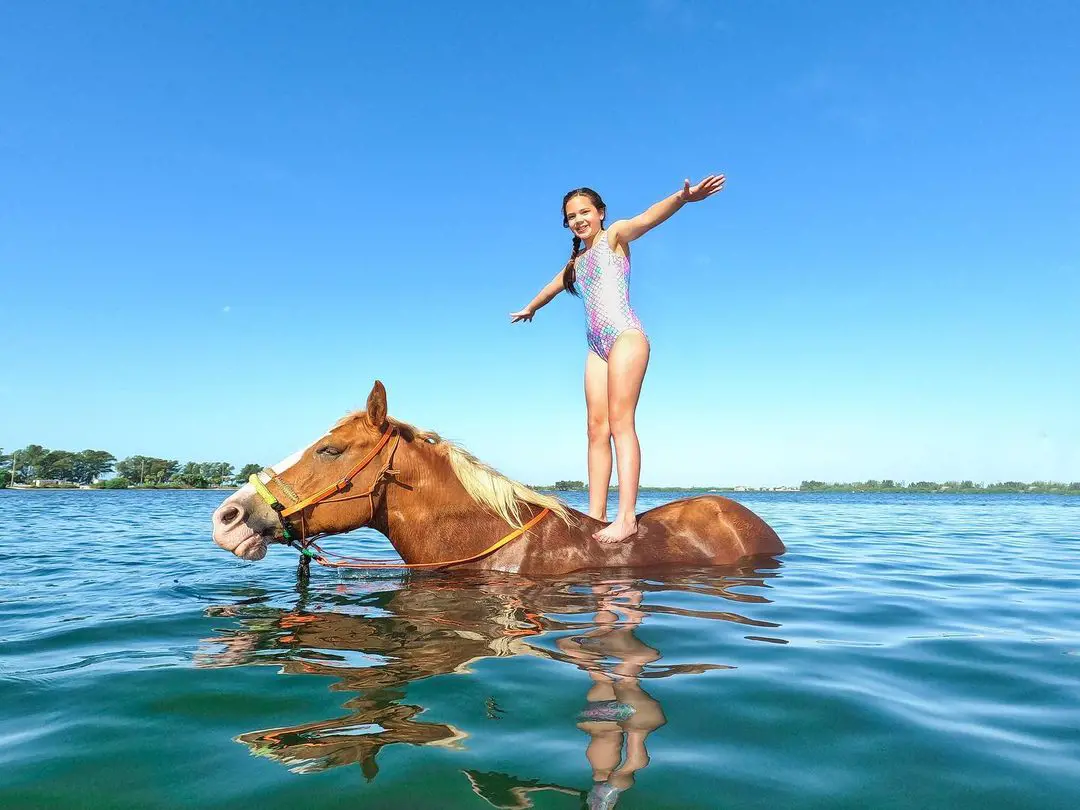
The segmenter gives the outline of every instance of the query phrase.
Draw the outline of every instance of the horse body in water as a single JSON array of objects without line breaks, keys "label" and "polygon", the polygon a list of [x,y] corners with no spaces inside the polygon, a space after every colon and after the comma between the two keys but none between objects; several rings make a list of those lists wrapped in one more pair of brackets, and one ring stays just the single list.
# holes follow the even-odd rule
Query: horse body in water
[{"label": "horse body in water", "polygon": [[673,501],[639,515],[637,534],[619,544],[601,544],[591,536],[604,524],[502,476],[452,443],[388,416],[384,385],[376,381],[364,410],[348,415],[306,449],[267,470],[226,499],[213,515],[213,541],[247,561],[262,559],[269,543],[293,543],[305,548],[313,537],[343,533],[366,525],[384,534],[407,565],[432,567],[453,566],[543,575],[612,567],[643,569],[691,565],[727,565],[749,556],[782,554],[786,548],[772,528],[746,507],[720,496],[702,496]]}]

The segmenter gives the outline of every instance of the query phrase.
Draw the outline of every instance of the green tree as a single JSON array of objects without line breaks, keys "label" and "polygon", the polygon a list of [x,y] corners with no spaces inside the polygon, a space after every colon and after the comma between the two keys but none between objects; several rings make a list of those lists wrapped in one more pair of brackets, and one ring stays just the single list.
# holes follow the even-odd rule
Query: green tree
[{"label": "green tree", "polygon": [[145,456],[137,455],[127,457],[117,462],[115,468],[117,475],[135,483],[142,483],[146,474],[147,468],[147,462],[151,460]]},{"label": "green tree", "polygon": [[132,484],[128,479],[120,476],[109,479],[99,481],[94,485],[98,488],[105,489],[122,489],[127,488]]},{"label": "green tree", "polygon": [[585,485],[583,481],[569,480],[561,480],[555,482],[554,489],[559,490],[566,490],[583,489]]},{"label": "green tree", "polygon": [[233,474],[233,466],[227,462],[205,462],[200,465],[203,476],[209,481],[212,486],[220,486],[224,480],[231,478]]},{"label": "green tree", "polygon": [[179,470],[181,466],[177,460],[155,459],[149,479],[155,483],[161,484],[171,480]]},{"label": "green tree", "polygon": [[74,471],[72,480],[81,484],[90,484],[103,475],[113,470],[116,460],[112,454],[101,450],[85,450],[74,454]]},{"label": "green tree", "polygon": [[21,450],[15,451],[17,468],[14,472],[14,481],[21,481],[25,482],[35,478],[43,478],[48,477],[42,474],[42,462],[49,451],[41,446],[32,444]]},{"label": "green tree", "polygon": [[203,473],[199,464],[194,462],[189,462],[174,476],[174,480],[178,480],[188,486],[199,488],[205,488],[209,486],[209,482]]},{"label": "green tree", "polygon": [[115,467],[117,474],[139,484],[161,484],[171,479],[179,471],[180,466],[178,461],[139,455],[128,457],[116,463]]},{"label": "green tree", "polygon": [[1026,485],[1020,482],[1014,481],[1008,481],[1004,482],[1000,482],[989,485],[987,489],[994,492],[1015,492],[1026,491]]},{"label": "green tree", "polygon": [[56,450],[50,450],[40,459],[38,478],[49,479],[55,479],[63,481],[72,481],[75,469],[75,461],[74,454],[68,451]]}]

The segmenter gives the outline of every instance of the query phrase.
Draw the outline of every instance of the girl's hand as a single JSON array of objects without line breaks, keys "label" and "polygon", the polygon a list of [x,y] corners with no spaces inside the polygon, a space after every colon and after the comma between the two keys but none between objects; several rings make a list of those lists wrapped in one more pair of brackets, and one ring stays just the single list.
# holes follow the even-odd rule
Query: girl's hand
[{"label": "girl's hand", "polygon": [[680,195],[681,202],[695,202],[703,200],[722,190],[725,182],[725,176],[721,174],[719,175],[711,175],[705,178],[700,182],[692,186],[689,179],[684,180],[684,187]]},{"label": "girl's hand", "polygon": [[531,321],[535,314],[533,310],[527,308],[510,314],[511,323],[515,323],[521,321]]}]

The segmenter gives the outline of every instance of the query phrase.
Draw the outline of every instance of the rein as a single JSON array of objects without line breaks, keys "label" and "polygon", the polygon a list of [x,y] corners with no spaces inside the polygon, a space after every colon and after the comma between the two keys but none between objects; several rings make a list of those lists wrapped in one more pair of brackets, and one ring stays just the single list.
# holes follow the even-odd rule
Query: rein
[{"label": "rein", "polygon": [[[550,508],[544,508],[520,528],[509,533],[486,549],[474,555],[456,560],[428,563],[397,563],[349,557],[326,551],[312,541],[301,552],[322,565],[328,567],[363,569],[418,569],[450,567],[478,560],[488,556],[519,537],[540,522],[550,512]],[[335,556],[336,560],[328,559],[326,555]],[[310,548],[315,548],[317,553],[311,553]]]},{"label": "rein", "polygon": [[[302,500],[287,483],[281,480],[271,467],[250,476],[249,481],[263,500],[277,513],[287,543],[297,548],[303,557],[312,559],[326,567],[365,569],[420,569],[449,567],[479,560],[491,554],[524,534],[549,514],[550,508],[544,508],[520,528],[514,530],[478,554],[455,560],[430,563],[397,563],[345,556],[324,550],[307,534],[306,517],[308,511],[321,503],[331,503],[368,497],[372,517],[375,510],[373,497],[375,492],[386,479],[393,479],[397,472],[392,469],[393,458],[400,441],[400,435],[395,432],[392,426],[388,426],[376,446],[340,480]],[[352,489],[352,479],[377,457],[390,440],[392,433],[394,438],[387,462],[367,491],[342,497],[332,497]],[[272,481],[295,503],[287,507],[265,486]],[[299,541],[287,519],[297,513],[300,517],[300,536]],[[265,484],[260,477],[264,473],[269,477]]]}]

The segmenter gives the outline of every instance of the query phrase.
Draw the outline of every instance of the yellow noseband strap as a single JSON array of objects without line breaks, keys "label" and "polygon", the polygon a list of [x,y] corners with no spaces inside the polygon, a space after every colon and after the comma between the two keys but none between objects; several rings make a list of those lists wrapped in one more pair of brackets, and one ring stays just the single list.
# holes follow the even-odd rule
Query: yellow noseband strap
[{"label": "yellow noseband strap", "polygon": [[254,487],[257,492],[268,505],[275,509],[282,507],[282,505],[276,498],[267,488],[257,473],[251,475],[248,480],[250,484]]}]

